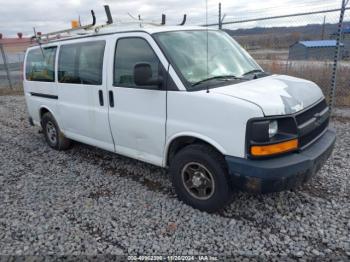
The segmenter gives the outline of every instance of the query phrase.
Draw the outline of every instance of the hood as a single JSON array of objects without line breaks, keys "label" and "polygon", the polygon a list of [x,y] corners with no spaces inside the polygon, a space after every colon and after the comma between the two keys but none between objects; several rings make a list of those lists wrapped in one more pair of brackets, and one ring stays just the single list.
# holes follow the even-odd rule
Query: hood
[{"label": "hood", "polygon": [[249,101],[259,106],[266,116],[290,114],[302,110],[318,101],[324,97],[320,88],[313,82],[293,77],[282,75],[273,75],[261,78],[240,83],[221,87],[212,89],[210,92],[234,97]]}]

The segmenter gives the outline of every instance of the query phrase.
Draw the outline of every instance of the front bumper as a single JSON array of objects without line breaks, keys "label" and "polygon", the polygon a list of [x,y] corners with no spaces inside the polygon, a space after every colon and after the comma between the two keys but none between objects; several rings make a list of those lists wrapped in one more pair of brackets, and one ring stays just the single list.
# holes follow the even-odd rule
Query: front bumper
[{"label": "front bumper", "polygon": [[247,192],[261,193],[276,192],[297,187],[299,185],[305,182],[319,170],[331,154],[334,147],[336,136],[334,130],[328,129],[319,139],[303,151],[269,159],[259,160],[246,159],[229,156],[226,156],[226,160],[234,188],[235,187]]}]

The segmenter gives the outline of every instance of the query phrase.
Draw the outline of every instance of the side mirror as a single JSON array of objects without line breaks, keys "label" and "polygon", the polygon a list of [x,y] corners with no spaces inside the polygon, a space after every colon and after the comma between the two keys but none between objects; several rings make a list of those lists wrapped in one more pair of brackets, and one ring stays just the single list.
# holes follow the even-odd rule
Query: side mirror
[{"label": "side mirror", "polygon": [[146,63],[139,63],[134,66],[134,81],[136,85],[141,86],[156,86],[160,87],[161,86],[163,81],[162,78],[154,79],[152,77],[152,69],[150,64]]}]

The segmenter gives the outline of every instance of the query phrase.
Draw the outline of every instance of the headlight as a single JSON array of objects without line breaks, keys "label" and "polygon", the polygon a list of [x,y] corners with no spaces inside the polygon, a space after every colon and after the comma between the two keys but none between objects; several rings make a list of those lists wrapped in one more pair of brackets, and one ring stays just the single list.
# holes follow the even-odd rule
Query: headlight
[{"label": "headlight", "polygon": [[269,126],[268,130],[269,138],[271,138],[277,134],[278,130],[278,122],[275,120],[269,122]]},{"label": "headlight", "polygon": [[298,147],[298,135],[297,126],[294,117],[277,117],[275,118],[257,118],[249,120],[247,126],[247,150],[248,156],[255,157],[262,157],[280,154],[296,150]]}]

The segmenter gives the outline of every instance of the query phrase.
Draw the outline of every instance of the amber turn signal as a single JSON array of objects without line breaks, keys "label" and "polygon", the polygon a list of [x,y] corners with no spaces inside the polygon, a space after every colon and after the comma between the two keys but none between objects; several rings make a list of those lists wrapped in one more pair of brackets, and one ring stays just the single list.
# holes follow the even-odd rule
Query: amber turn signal
[{"label": "amber turn signal", "polygon": [[288,152],[294,150],[298,148],[298,140],[296,139],[292,139],[294,140],[291,140],[279,143],[269,145],[257,146],[252,146],[251,149],[251,155],[256,156],[265,156],[274,155],[276,154]]}]

